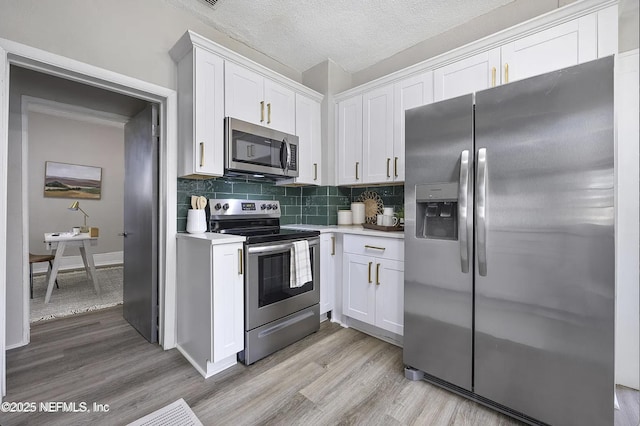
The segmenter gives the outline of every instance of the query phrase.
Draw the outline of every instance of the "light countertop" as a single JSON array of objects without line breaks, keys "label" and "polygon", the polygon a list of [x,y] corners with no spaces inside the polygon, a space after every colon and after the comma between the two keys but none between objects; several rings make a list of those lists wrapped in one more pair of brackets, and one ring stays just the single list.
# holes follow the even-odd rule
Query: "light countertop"
[{"label": "light countertop", "polygon": [[339,225],[341,226],[334,225],[318,225],[296,224],[284,225],[281,227],[286,229],[309,230],[318,231],[322,233],[333,233],[352,234],[359,235],[376,236],[390,238],[404,239],[404,232],[388,232],[364,228],[360,225]]},{"label": "light countertop", "polygon": [[246,238],[243,236],[234,235],[208,232],[197,234],[183,233],[181,232],[177,234],[177,239],[192,239],[205,241],[208,240],[211,245],[224,244],[236,243],[240,242],[244,242]]}]

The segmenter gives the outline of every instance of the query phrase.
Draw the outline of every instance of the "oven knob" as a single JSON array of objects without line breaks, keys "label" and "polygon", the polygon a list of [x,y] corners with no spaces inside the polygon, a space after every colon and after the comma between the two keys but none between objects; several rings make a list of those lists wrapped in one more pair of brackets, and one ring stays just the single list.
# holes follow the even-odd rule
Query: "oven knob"
[{"label": "oven knob", "polygon": [[264,204],[261,205],[261,210],[265,210],[266,209],[266,205]]},{"label": "oven knob", "polygon": [[267,210],[271,210],[272,208],[272,207],[269,203],[266,207]]},{"label": "oven knob", "polygon": [[218,204],[215,204],[214,209],[216,210],[220,210],[222,207],[220,203],[216,203]]},{"label": "oven knob", "polygon": [[272,206],[273,210],[277,210],[278,209],[278,205],[277,204],[273,204]]},{"label": "oven knob", "polygon": [[225,203],[222,207],[225,211],[229,209],[229,204],[227,203]]}]

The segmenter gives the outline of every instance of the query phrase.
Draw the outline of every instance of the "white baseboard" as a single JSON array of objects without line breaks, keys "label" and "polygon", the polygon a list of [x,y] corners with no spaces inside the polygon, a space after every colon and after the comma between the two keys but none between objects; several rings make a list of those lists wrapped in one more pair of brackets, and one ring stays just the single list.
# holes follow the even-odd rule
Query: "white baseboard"
[{"label": "white baseboard", "polygon": [[[123,251],[116,251],[118,252],[98,253],[94,254],[94,262],[96,267],[123,264]],[[84,265],[80,255],[74,256],[63,256],[61,260],[61,264],[58,271],[72,270],[73,269],[83,269]],[[33,265],[33,270],[34,274],[42,273],[46,273],[48,268],[48,263],[38,263]]]}]

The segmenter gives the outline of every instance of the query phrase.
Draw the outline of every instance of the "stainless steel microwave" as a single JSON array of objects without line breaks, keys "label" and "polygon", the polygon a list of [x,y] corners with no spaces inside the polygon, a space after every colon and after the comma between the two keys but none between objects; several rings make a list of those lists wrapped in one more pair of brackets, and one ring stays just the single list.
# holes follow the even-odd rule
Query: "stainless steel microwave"
[{"label": "stainless steel microwave", "polygon": [[298,177],[298,137],[282,132],[229,117],[225,117],[225,175],[251,175],[255,177],[265,177],[273,179]]}]

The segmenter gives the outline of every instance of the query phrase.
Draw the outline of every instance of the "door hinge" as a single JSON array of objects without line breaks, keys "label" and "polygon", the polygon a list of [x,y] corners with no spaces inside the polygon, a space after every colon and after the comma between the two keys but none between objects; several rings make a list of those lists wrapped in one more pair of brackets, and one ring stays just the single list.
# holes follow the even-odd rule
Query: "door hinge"
[{"label": "door hinge", "polygon": [[155,124],[153,124],[152,127],[152,136],[155,137],[160,137],[160,126]]}]

